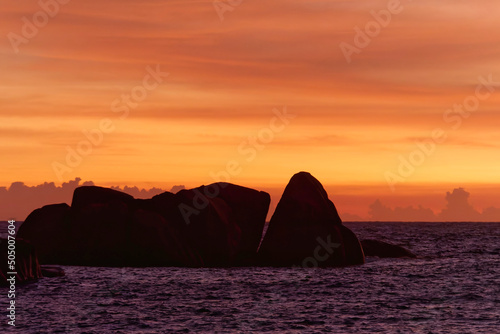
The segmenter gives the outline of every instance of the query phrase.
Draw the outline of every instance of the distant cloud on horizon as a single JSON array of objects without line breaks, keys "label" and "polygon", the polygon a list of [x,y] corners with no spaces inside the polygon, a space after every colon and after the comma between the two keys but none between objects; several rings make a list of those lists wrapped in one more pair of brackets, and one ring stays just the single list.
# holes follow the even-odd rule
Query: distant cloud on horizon
[{"label": "distant cloud on horizon", "polygon": [[[345,212],[338,207],[340,215],[343,221],[471,221],[500,222],[500,208],[494,207],[487,207],[480,212],[469,203],[470,193],[462,188],[456,188],[451,192],[447,192],[445,198],[448,204],[438,213],[421,205],[391,208],[378,199],[373,202],[369,207],[368,217],[363,217],[357,214]],[[0,220],[13,219],[17,221],[22,221],[35,209],[51,204],[64,203],[71,204],[74,190],[79,187],[97,185],[92,181],[83,181],[80,177],[64,183],[60,186],[56,186],[54,182],[47,182],[34,186],[28,186],[21,182],[13,182],[10,187],[0,187]],[[175,185],[169,190],[154,187],[150,189],[126,186],[125,187],[113,186],[109,188],[126,193],[136,198],[146,199],[167,191],[174,193],[187,188],[183,185]],[[279,194],[274,194],[276,204],[279,200]],[[270,209],[270,216],[274,210],[274,204]]]},{"label": "distant cloud on horizon", "polygon": [[[95,186],[94,182],[90,181],[81,182],[81,178],[75,178],[74,180],[64,183],[60,186],[56,186],[54,182],[48,182],[35,186],[28,186],[21,182],[13,182],[10,187],[0,187],[0,211],[1,213],[0,220],[6,220],[13,219],[17,221],[22,221],[33,211],[38,208],[51,204],[64,203],[71,204],[74,190],[79,187],[84,186]],[[130,187],[126,186],[123,188],[115,186],[110,188],[127,193],[136,198],[149,198],[167,191],[161,188],[141,189],[137,187]],[[186,187],[181,185],[175,186],[169,191],[177,192]]]},{"label": "distant cloud on horizon", "polygon": [[415,207],[411,206],[405,207],[397,207],[393,209],[385,205],[378,199],[374,203],[370,205],[369,220],[378,221],[434,221],[457,222],[469,221],[478,222],[500,222],[500,208],[492,207],[486,208],[481,212],[477,211],[469,202],[470,193],[463,188],[456,188],[451,193],[447,192],[445,197],[447,204],[445,208],[437,214],[429,208],[425,208],[421,206]]}]

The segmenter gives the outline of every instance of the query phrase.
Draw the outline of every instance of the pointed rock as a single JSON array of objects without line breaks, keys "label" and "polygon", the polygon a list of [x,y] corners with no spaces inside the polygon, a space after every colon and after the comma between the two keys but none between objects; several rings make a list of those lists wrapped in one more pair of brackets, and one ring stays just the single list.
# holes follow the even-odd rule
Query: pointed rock
[{"label": "pointed rock", "polygon": [[355,265],[364,263],[364,254],[359,241],[355,234],[343,225],[334,204],[330,201],[326,192],[321,183],[310,174],[305,172],[301,172],[293,176],[286,188],[271,220],[268,229],[258,253],[259,262],[264,265],[279,266],[321,267]]}]

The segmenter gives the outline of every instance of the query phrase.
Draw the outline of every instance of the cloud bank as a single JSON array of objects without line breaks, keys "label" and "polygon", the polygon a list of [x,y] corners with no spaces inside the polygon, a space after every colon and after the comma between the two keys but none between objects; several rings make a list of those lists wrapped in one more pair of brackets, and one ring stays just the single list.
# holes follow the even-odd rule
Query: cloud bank
[{"label": "cloud bank", "polygon": [[[470,193],[462,188],[456,188],[451,192],[447,192],[445,197],[447,204],[442,210],[438,211],[420,205],[403,207],[397,206],[393,208],[385,204],[381,200],[377,199],[369,206],[368,217],[364,217],[360,214],[350,213],[343,210],[344,205],[335,200],[335,195],[332,199],[337,206],[341,218],[345,221],[421,221],[425,222],[438,221],[465,221],[500,222],[500,208],[489,206],[480,211],[469,202]],[[17,221],[22,221],[34,210],[48,204],[63,203],[71,204],[73,193],[76,188],[82,186],[92,186],[97,184],[91,181],[83,181],[80,177],[65,183],[60,186],[47,182],[34,186],[28,186],[21,182],[13,182],[10,187],[0,187],[0,220],[6,220],[13,219]],[[168,190],[155,187],[148,189],[126,186],[122,187],[113,186],[109,188],[127,193],[136,198],[150,198]],[[281,190],[268,189],[272,197],[272,203],[268,217],[269,220],[281,194]],[[169,191],[175,193],[187,187],[183,185],[175,185]]]},{"label": "cloud bank", "polygon": [[[90,181],[83,182],[80,178],[64,183],[60,186],[56,186],[53,182],[49,183],[46,182],[36,186],[28,186],[21,182],[13,182],[10,187],[0,187],[0,220],[6,220],[13,219],[17,221],[22,221],[34,210],[45,205],[59,203],[64,203],[71,204],[73,193],[76,188],[82,186],[95,186],[94,182]],[[127,193],[137,198],[150,198],[166,191],[166,190],[158,188],[144,189],[140,189],[137,187],[120,187],[116,186],[110,188]],[[184,186],[175,186],[169,191],[176,192],[184,188]]]},{"label": "cloud bank", "polygon": [[474,222],[500,222],[500,208],[492,207],[485,208],[480,212],[472,206],[469,201],[470,193],[462,188],[456,188],[451,192],[447,192],[445,199],[447,203],[446,207],[437,213],[429,208],[425,208],[421,206],[415,207],[411,206],[405,207],[395,207],[394,209],[385,205],[378,199],[370,205],[369,220],[378,221],[421,221],[425,222],[430,221],[461,222],[471,221]]}]

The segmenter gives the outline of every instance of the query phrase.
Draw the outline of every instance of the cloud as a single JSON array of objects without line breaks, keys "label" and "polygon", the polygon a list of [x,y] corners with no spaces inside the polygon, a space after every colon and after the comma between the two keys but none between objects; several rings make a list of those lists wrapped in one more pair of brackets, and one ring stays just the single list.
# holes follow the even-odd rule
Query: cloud
[{"label": "cloud", "polygon": [[[60,186],[56,186],[53,182],[49,183],[46,182],[36,186],[28,186],[21,182],[13,182],[10,187],[0,187],[0,220],[4,220],[13,219],[17,221],[22,221],[34,210],[45,205],[59,203],[64,203],[71,204],[73,193],[76,188],[82,186],[91,186],[96,185],[91,181],[87,181],[82,183],[80,178],[75,178],[74,180],[64,183]],[[124,188],[114,187],[110,188],[127,193],[137,198],[150,198],[158,194],[165,192],[165,190],[159,188],[145,189],[140,189],[137,187],[130,187],[126,186]],[[178,191],[184,186],[174,186],[171,191]]]},{"label": "cloud", "polygon": [[[447,192],[445,198],[447,203],[445,208],[436,214],[433,210],[422,206],[397,206],[393,208],[384,204],[378,199],[369,206],[368,218],[341,210],[345,205],[338,205],[339,213],[344,221],[442,221],[471,221],[500,222],[500,208],[490,206],[479,212],[469,201],[470,193],[461,188],[456,188],[451,192]],[[71,204],[73,193],[76,188],[82,186],[91,186],[96,185],[91,181],[82,182],[81,178],[76,178],[57,187],[53,182],[32,186],[28,186],[22,182],[14,182],[8,187],[0,187],[0,220],[14,219],[21,222],[34,210],[45,205],[59,203]],[[137,198],[150,198],[167,190],[155,187],[149,189],[145,189],[134,186],[112,186],[113,189],[127,193]],[[273,200],[270,210],[270,216],[276,205],[282,189],[267,189],[272,195]],[[169,191],[174,193],[187,188],[183,185],[174,185]],[[358,194],[345,200],[346,204],[366,195]],[[357,209],[352,207],[349,209]]]},{"label": "cloud", "polygon": [[343,222],[344,221],[353,222],[363,221],[366,219],[364,219],[360,216],[355,214],[347,213],[341,213],[340,216]]},{"label": "cloud", "polygon": [[485,221],[495,222],[499,222],[500,220],[500,208],[492,207],[487,207],[489,208],[485,208],[482,212],[482,219]]},{"label": "cloud", "polygon": [[172,193],[176,193],[180,191],[181,190],[185,189],[187,188],[183,185],[176,185],[172,187],[170,191]]},{"label": "cloud", "polygon": [[118,186],[113,186],[110,188],[119,191],[124,192],[136,198],[140,198],[145,199],[150,198],[154,196],[162,193],[166,191],[165,190],[158,188],[154,187],[150,189],[140,189],[136,186],[132,187],[126,186],[122,188]]},{"label": "cloud", "polygon": [[440,220],[447,221],[478,221],[482,220],[481,214],[477,211],[474,208],[469,202],[470,193],[466,191],[462,188],[458,188],[453,190],[453,192],[447,192],[446,199],[447,203],[447,207],[441,211],[441,212],[438,216]]},{"label": "cloud", "polygon": [[428,208],[423,208],[421,205],[416,208],[412,206],[404,207],[397,207],[393,209],[384,205],[377,199],[374,203],[370,205],[369,209],[369,213],[371,220],[378,221],[436,221],[436,216],[432,210]]},{"label": "cloud", "polygon": [[493,207],[489,207],[480,212],[474,208],[469,201],[470,193],[461,188],[456,188],[451,192],[447,192],[445,199],[447,203],[446,207],[437,214],[430,208],[425,208],[420,205],[417,207],[410,206],[406,207],[397,207],[393,209],[383,204],[378,199],[370,205],[369,209],[370,220],[377,221],[434,221],[457,222],[471,221],[476,222],[500,222],[500,208]]}]

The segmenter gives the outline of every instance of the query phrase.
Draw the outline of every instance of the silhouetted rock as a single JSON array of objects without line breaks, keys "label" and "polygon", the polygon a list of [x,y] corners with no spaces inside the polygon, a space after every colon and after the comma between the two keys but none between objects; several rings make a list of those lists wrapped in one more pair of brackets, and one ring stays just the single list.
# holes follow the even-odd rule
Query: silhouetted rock
[{"label": "silhouetted rock", "polygon": [[260,243],[261,242],[266,219],[271,200],[270,195],[264,192],[227,183],[219,183],[220,187],[220,193],[219,197],[225,201],[231,209],[233,217],[241,230],[241,238],[238,262],[244,262],[251,261],[256,254]]},{"label": "silhouetted rock", "polygon": [[131,233],[132,218],[134,210],[134,198],[124,193],[110,189],[93,186],[76,188],[74,195],[71,210],[71,231],[69,238],[73,241],[70,249],[74,263],[62,263],[66,264],[94,266],[125,266],[129,264],[129,258],[133,251],[134,237]]},{"label": "silhouetted rock", "polygon": [[179,207],[182,202],[177,195],[169,192],[165,192],[147,200],[137,200],[138,209],[134,214],[134,221],[133,228],[138,250],[133,258],[135,262],[147,262],[152,261],[163,266],[198,266],[202,262],[197,256],[188,243],[185,237],[187,225],[183,220]]},{"label": "silhouetted rock", "polygon": [[134,202],[134,198],[127,194],[113,189],[95,186],[81,186],[83,187],[76,188],[74,192],[71,207],[74,210],[80,210],[91,207],[95,207],[100,205],[104,205],[115,202],[124,203],[128,205]]},{"label": "silhouetted rock", "polygon": [[403,257],[414,258],[417,256],[410,251],[400,246],[395,245],[377,240],[368,239],[361,241],[365,256],[374,256],[382,258],[401,258]]},{"label": "silhouetted rock", "polygon": [[41,268],[41,272],[44,278],[45,277],[60,277],[65,276],[65,273],[63,269],[59,267],[53,266],[42,265]]},{"label": "silhouetted rock", "polygon": [[183,190],[176,194],[166,192],[147,200],[137,200],[130,196],[115,190],[92,186],[76,188],[71,209],[66,205],[54,205],[35,210],[26,220],[19,231],[19,236],[29,238],[40,249],[43,264],[54,264],[100,266],[229,266],[240,265],[256,255],[270,201],[269,194],[226,183],[219,183],[190,190]]},{"label": "silhouetted rock", "polygon": [[186,265],[195,267],[212,266],[236,266],[245,264],[256,255],[269,207],[270,199],[269,194],[251,189],[227,183],[216,183],[208,186],[203,186],[193,189],[180,191],[176,194],[165,193],[152,198],[149,209],[161,214],[168,223],[175,248],[175,258]]},{"label": "silhouetted rock", "polygon": [[185,203],[193,204],[200,209],[198,214],[190,215],[188,219],[186,239],[205,261],[205,265],[222,265],[226,264],[239,265],[245,265],[251,263],[256,255],[261,239],[270,202],[269,194],[252,189],[227,183],[217,183],[190,190],[182,190],[176,195]]},{"label": "silhouetted rock", "polygon": [[[20,284],[27,283],[42,277],[42,273],[35,250],[32,244],[27,241],[20,238],[16,238],[15,243],[15,270],[9,267],[9,263],[8,244],[8,239],[0,239],[0,286],[7,286],[11,284],[11,277],[15,276],[15,285]],[[16,275],[10,275],[9,272],[16,272]]]},{"label": "silhouetted rock", "polygon": [[72,241],[70,238],[71,227],[70,220],[70,207],[64,203],[62,204],[48,205],[33,211],[26,219],[24,223],[20,226],[17,237],[29,240],[33,245],[37,251],[38,256],[40,263],[63,263],[67,261],[65,258],[71,256],[68,251],[72,246]]},{"label": "silhouetted rock", "polygon": [[364,263],[364,255],[359,241],[353,232],[343,225],[334,204],[329,200],[326,191],[318,180],[308,173],[302,172],[293,176],[286,188],[282,197],[270,222],[269,227],[259,250],[259,260],[261,264],[273,266],[305,266],[309,267],[318,266],[322,267],[354,265]]},{"label": "silhouetted rock", "polygon": [[194,208],[198,207],[197,212],[188,217],[183,213],[183,220],[185,227],[182,231],[187,244],[201,262],[195,266],[226,266],[234,264],[241,241],[241,230],[235,220],[231,209],[225,201],[219,197],[208,197],[203,194],[204,187],[200,187],[192,190],[182,190],[176,195],[185,205],[189,205]]},{"label": "silhouetted rock", "polygon": [[137,209],[134,213],[130,233],[133,239],[130,242],[134,251],[130,253],[130,261],[128,265],[133,266],[183,266],[187,265],[184,260],[185,258],[182,254],[183,242],[178,231],[159,213],[142,209]]}]

